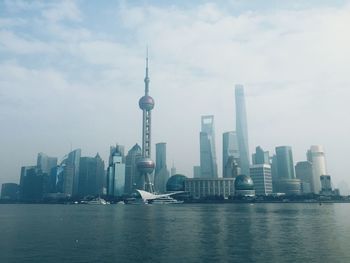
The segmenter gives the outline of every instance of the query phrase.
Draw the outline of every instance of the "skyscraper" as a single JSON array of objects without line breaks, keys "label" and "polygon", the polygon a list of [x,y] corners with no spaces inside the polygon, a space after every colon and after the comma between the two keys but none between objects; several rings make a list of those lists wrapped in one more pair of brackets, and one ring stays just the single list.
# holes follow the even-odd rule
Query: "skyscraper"
[{"label": "skyscraper", "polygon": [[39,169],[35,166],[26,166],[21,168],[20,187],[20,198],[21,200],[30,201],[38,201],[42,199],[43,197],[43,175],[40,169]]},{"label": "skyscraper", "polygon": [[301,180],[301,184],[302,192],[305,194],[309,193],[314,192],[313,187],[313,170],[312,163],[308,161],[300,161],[302,162],[298,162],[295,167],[296,177]]},{"label": "skyscraper", "polygon": [[292,150],[290,146],[280,146],[276,148],[277,167],[278,175],[279,179],[294,179],[295,177],[293,159]]},{"label": "skyscraper", "polygon": [[193,178],[200,178],[201,177],[201,173],[200,166],[194,166],[193,169]]},{"label": "skyscraper", "polygon": [[107,171],[107,186],[106,184],[107,191],[107,195],[112,196],[120,196],[124,194],[125,184],[125,174],[124,151],[124,147],[120,145],[116,145],[115,147],[111,146],[110,150],[109,165]]},{"label": "skyscraper", "polygon": [[141,147],[137,144],[135,144],[128,152],[128,153],[125,159],[126,166],[125,167],[125,185],[124,192],[130,194],[134,191],[134,190],[139,189],[143,186],[144,182],[144,181],[139,172],[137,168],[137,164],[138,160],[142,157],[142,152]]},{"label": "skyscraper", "polygon": [[104,167],[104,163],[98,153],[95,157],[81,157],[80,160],[79,176],[78,193],[79,197],[92,196],[96,196],[102,194],[102,188],[104,173],[105,172]]},{"label": "skyscraper", "polygon": [[312,163],[313,169],[313,191],[316,195],[317,194],[321,191],[321,185],[320,176],[323,175],[327,175],[326,163],[325,156],[323,149],[323,147],[319,145],[314,145],[310,147],[310,148],[307,152],[307,160]]},{"label": "skyscraper", "polygon": [[256,152],[252,155],[252,159],[253,165],[258,164],[270,164],[270,160],[269,153],[268,151],[265,151],[259,146],[256,147]]},{"label": "skyscraper", "polygon": [[275,184],[278,192],[280,192],[293,195],[301,193],[301,184],[300,180],[295,178],[292,150],[290,146],[280,146],[276,148],[276,156],[277,166],[278,180]]},{"label": "skyscraper", "polygon": [[155,103],[153,98],[149,94],[149,84],[150,80],[148,74],[148,55],[147,53],[146,62],[146,75],[144,80],[145,86],[145,94],[139,101],[139,106],[141,110],[142,108],[143,114],[143,118],[142,141],[142,158],[139,159],[137,166],[139,171],[144,178],[144,186],[141,188],[149,192],[154,192],[154,187],[151,178],[153,172],[155,167],[155,165],[151,157],[151,112],[154,107]]},{"label": "skyscraper", "polygon": [[211,116],[202,116],[201,121],[200,144],[200,156],[201,178],[218,178],[217,169],[216,155],[215,144],[214,121],[214,116],[210,115]]},{"label": "skyscraper", "polygon": [[[68,180],[72,180],[73,182],[73,188],[72,195],[76,196],[77,194],[78,196],[79,178],[79,172],[81,153],[81,149],[75,149],[69,153],[67,157],[64,161],[64,164],[71,167],[69,172],[67,171],[65,178],[73,176],[73,178],[65,179]],[[73,168],[73,172],[72,174],[72,170]]]},{"label": "skyscraper", "polygon": [[239,163],[239,150],[238,146],[237,135],[235,131],[229,131],[231,132],[227,132],[223,133],[223,161],[222,165],[223,173],[223,177],[232,177],[230,176],[226,176],[226,171],[227,171],[226,167],[230,166],[228,162],[230,156],[234,157],[235,160],[236,158],[236,162]]},{"label": "skyscraper", "polygon": [[166,143],[157,143],[156,146],[156,160],[155,175],[154,182],[155,190],[158,192],[162,193],[166,192],[166,184],[169,177],[169,172],[167,168],[166,159]]},{"label": "skyscraper", "polygon": [[249,166],[250,162],[249,161],[250,158],[249,151],[248,137],[247,118],[245,101],[244,90],[243,85],[235,85],[235,95],[236,117],[236,129],[239,149],[240,161],[240,166],[242,174],[249,175]]},{"label": "skyscraper", "polygon": [[174,161],[171,168],[170,176],[171,175],[172,176],[176,174],[177,172],[176,168],[174,164]]},{"label": "skyscraper", "polygon": [[43,189],[44,193],[52,193],[56,192],[57,172],[56,174],[57,158],[55,157],[50,157],[44,153],[40,152],[42,153],[38,153],[37,160],[37,168],[43,176],[44,186],[43,184]]}]

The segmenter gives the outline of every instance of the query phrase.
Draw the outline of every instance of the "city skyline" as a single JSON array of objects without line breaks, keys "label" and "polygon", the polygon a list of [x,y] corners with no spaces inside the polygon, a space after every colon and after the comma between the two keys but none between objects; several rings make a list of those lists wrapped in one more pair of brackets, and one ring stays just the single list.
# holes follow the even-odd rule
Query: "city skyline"
[{"label": "city skyline", "polygon": [[[250,153],[258,145],[271,152],[277,145],[292,145],[294,162],[306,160],[305,152],[312,145],[323,145],[327,156],[327,169],[336,187],[342,179],[347,181],[346,157],[348,126],[344,121],[349,110],[346,100],[350,93],[345,89],[349,82],[346,75],[345,64],[349,57],[345,47],[349,41],[348,35],[337,35],[337,42],[322,43],[322,32],[332,39],[333,30],[345,23],[350,9],[347,3],[324,4],[294,7],[285,5],[278,7],[265,7],[263,14],[248,13],[252,8],[243,4],[238,8],[234,6],[226,12],[224,6],[210,3],[192,4],[182,16],[178,16],[186,8],[180,5],[170,8],[160,5],[151,6],[118,4],[109,12],[105,6],[98,7],[108,13],[115,11],[114,17],[123,24],[113,31],[116,21],[102,20],[111,23],[110,27],[99,23],[94,26],[87,22],[92,17],[90,9],[75,2],[29,5],[17,2],[1,2],[1,59],[1,119],[3,123],[0,182],[18,182],[21,166],[35,164],[36,153],[43,152],[50,156],[61,158],[69,151],[70,147],[82,149],[82,156],[94,156],[98,151],[104,161],[108,160],[109,146],[119,142],[128,150],[136,143],[141,144],[140,131],[140,113],[136,106],[142,87],[143,64],[145,45],[149,43],[152,66],[152,93],[157,99],[157,109],[154,113],[153,153],[155,143],[165,141],[168,146],[168,160],[174,160],[179,172],[192,177],[193,165],[199,164],[198,119],[204,114],[214,115],[217,140],[216,145],[217,161],[221,164],[221,147],[218,143],[223,132],[234,130],[234,84],[241,83],[245,86],[248,120]],[[199,23],[191,23],[188,30],[199,38],[188,41],[180,36],[190,18]],[[156,39],[152,39],[158,29],[153,27],[166,14],[171,21],[166,21]],[[320,15],[325,16],[331,28],[317,27]],[[294,47],[275,44],[268,48],[278,39],[283,43],[288,40],[297,45],[298,53]],[[232,36],[238,39],[227,39],[225,32],[225,22],[232,28]],[[76,31],[75,39],[67,38],[63,30]],[[201,29],[216,41],[199,37]],[[126,38],[118,38],[115,33],[124,31],[128,33]],[[304,53],[314,46],[320,47],[309,55]],[[43,36],[39,34],[40,25],[45,23]],[[306,23],[290,24],[296,18]],[[297,69],[302,63],[309,72]],[[128,48],[134,35],[136,42]],[[197,43],[205,43],[197,51]],[[268,21],[272,28],[262,26]],[[183,159],[184,146],[188,155]],[[218,175],[223,174],[219,164]],[[95,36],[94,32],[105,29]],[[172,126],[168,122],[181,124]],[[327,48],[327,55],[321,48]],[[36,60],[40,55],[46,58]],[[323,80],[324,72],[329,72]],[[280,14],[273,13],[277,8]],[[307,25],[303,30],[300,24]],[[256,43],[256,34],[260,40]],[[282,20],[281,14],[287,15]]]}]

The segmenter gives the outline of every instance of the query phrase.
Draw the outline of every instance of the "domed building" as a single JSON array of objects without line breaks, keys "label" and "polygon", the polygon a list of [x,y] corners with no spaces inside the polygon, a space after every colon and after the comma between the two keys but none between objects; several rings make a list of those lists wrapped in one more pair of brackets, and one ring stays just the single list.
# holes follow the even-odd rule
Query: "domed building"
[{"label": "domed building", "polygon": [[185,183],[184,183],[187,178],[185,175],[178,174],[174,174],[176,175],[171,176],[168,180],[166,184],[166,191],[168,192],[181,191],[185,191]]},{"label": "domed building", "polygon": [[234,182],[235,190],[235,195],[238,196],[245,196],[250,197],[255,196],[255,192],[254,185],[253,181],[250,176],[244,175],[240,175],[235,178],[235,184]]}]

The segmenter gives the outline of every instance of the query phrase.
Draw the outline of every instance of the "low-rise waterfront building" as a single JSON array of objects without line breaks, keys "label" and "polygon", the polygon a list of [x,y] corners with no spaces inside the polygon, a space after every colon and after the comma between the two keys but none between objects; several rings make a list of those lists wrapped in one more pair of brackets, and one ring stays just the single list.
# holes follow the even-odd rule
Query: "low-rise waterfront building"
[{"label": "low-rise waterfront building", "polygon": [[196,199],[204,198],[210,196],[220,196],[226,198],[230,196],[234,195],[234,184],[235,178],[189,178],[184,181],[185,185],[185,191],[189,192],[189,195]]}]

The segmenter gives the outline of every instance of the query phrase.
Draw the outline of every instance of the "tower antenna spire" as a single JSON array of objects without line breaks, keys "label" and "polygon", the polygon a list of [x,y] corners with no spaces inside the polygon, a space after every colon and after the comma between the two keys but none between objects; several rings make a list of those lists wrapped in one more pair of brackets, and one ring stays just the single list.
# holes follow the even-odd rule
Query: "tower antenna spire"
[{"label": "tower antenna spire", "polygon": [[150,83],[149,74],[149,67],[148,62],[149,58],[148,51],[148,47],[147,45],[146,52],[146,75],[144,80],[145,84],[145,95],[148,95],[149,91],[149,81]]}]

